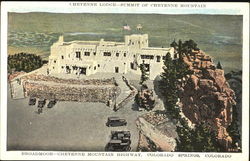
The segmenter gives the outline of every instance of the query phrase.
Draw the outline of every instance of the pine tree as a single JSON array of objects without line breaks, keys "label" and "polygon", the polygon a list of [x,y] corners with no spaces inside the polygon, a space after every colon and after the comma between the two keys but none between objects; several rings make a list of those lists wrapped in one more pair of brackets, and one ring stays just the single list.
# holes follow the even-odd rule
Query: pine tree
[{"label": "pine tree", "polygon": [[219,145],[217,140],[215,132],[211,130],[212,129],[203,122],[200,123],[196,125],[194,129],[192,129],[189,127],[188,126],[186,121],[185,120],[186,123],[183,123],[183,119],[181,125],[177,126],[177,132],[179,137],[177,141],[176,151],[189,152],[218,152],[223,151],[222,147]]},{"label": "pine tree", "polygon": [[183,45],[181,40],[179,40],[178,43],[178,50],[177,50],[180,55],[184,54],[183,53],[183,47],[182,49]]},{"label": "pine tree", "polygon": [[163,69],[164,71],[161,75],[160,87],[162,95],[164,96],[165,100],[166,111],[172,115],[173,119],[175,119],[179,118],[179,113],[180,111],[178,107],[176,107],[176,102],[178,101],[177,90],[177,76],[176,67],[171,57],[170,53],[167,53],[167,54],[164,61],[164,65]]},{"label": "pine tree", "polygon": [[178,44],[177,44],[175,40],[169,45],[175,49],[177,49]]},{"label": "pine tree", "polygon": [[232,144],[233,148],[236,148],[236,143],[240,143],[239,142],[241,138],[239,130],[238,119],[238,113],[236,108],[238,107],[234,105],[233,107],[232,120],[231,124],[228,126],[227,130],[229,134],[232,138]]},{"label": "pine tree", "polygon": [[11,72],[12,70],[17,71],[22,71],[29,72],[36,69],[41,67],[43,64],[43,62],[40,56],[37,56],[33,54],[19,53],[17,54],[13,54],[15,55],[8,56],[8,63],[9,69],[8,67],[8,72]]},{"label": "pine tree", "polygon": [[188,152],[193,151],[194,151],[194,149],[192,141],[192,129],[188,126],[187,121],[186,119],[182,118],[181,117],[179,124],[176,129],[177,134],[178,132],[178,137],[180,137],[176,140],[177,142],[176,151]]},{"label": "pine tree", "polygon": [[221,151],[219,144],[217,142],[216,136],[214,131],[213,133],[212,129],[204,122],[202,122],[196,125],[192,135],[193,136],[192,140],[194,148],[194,151],[199,152],[217,152]]},{"label": "pine tree", "polygon": [[190,70],[189,70],[188,66],[184,61],[182,55],[180,58],[174,61],[175,67],[176,65],[177,79],[181,79],[187,75],[192,74],[194,73]]},{"label": "pine tree", "polygon": [[141,85],[144,84],[145,81],[149,79],[149,73],[148,73],[145,65],[144,62],[140,65],[141,74],[141,78],[140,83]]},{"label": "pine tree", "polygon": [[222,67],[220,62],[220,60],[217,64],[216,68],[218,69],[222,69]]}]

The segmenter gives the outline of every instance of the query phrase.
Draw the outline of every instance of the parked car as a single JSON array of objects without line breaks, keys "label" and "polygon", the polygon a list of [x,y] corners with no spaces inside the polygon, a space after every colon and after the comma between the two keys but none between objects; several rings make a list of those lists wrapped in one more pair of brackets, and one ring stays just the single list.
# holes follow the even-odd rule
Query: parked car
[{"label": "parked car", "polygon": [[30,97],[29,101],[29,105],[35,105],[36,103],[36,98],[34,97]]},{"label": "parked car", "polygon": [[131,149],[130,144],[132,143],[130,142],[125,142],[121,140],[110,140],[108,144],[106,145],[105,150],[108,151],[130,151]]},{"label": "parked car", "polygon": [[106,126],[109,126],[107,127],[112,126],[126,126],[127,125],[127,121],[125,119],[121,119],[118,117],[109,117],[107,121]]},{"label": "parked car", "polygon": [[117,139],[122,140],[126,138],[129,138],[129,140],[131,136],[130,131],[111,131],[111,139]]},{"label": "parked car", "polygon": [[57,101],[54,99],[55,100],[50,100],[47,106],[47,108],[51,108],[55,105]]},{"label": "parked car", "polygon": [[38,108],[43,108],[46,103],[46,99],[39,99],[38,102]]}]

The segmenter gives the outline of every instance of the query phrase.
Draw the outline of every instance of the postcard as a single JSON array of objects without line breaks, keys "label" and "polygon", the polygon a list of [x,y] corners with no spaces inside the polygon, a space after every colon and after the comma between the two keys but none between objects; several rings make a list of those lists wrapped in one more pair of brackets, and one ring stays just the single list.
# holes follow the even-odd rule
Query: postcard
[{"label": "postcard", "polygon": [[240,160],[245,161],[249,159],[249,46],[249,3],[161,2],[90,2],[1,2],[1,141],[1,159],[6,160],[160,160]]}]

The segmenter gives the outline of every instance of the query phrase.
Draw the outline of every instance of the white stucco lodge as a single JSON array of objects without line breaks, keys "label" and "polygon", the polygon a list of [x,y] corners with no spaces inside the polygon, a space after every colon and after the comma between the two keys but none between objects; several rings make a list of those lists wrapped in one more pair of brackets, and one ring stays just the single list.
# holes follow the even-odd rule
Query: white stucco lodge
[{"label": "white stucco lodge", "polygon": [[162,66],[163,68],[164,61],[163,63],[164,57],[169,52],[173,58],[174,56],[174,48],[164,48],[148,47],[148,34],[134,34],[132,35],[125,35],[125,42],[121,42],[105,41],[102,39],[99,41],[78,41],[64,42],[63,36],[60,36],[58,41],[51,46],[51,55],[49,56],[49,60],[48,73],[56,73],[80,75],[84,75],[88,76],[99,72],[120,73],[124,74],[128,72],[132,72],[137,74],[141,74],[139,67],[140,64],[145,63],[150,75],[150,79],[153,79],[163,71]]}]

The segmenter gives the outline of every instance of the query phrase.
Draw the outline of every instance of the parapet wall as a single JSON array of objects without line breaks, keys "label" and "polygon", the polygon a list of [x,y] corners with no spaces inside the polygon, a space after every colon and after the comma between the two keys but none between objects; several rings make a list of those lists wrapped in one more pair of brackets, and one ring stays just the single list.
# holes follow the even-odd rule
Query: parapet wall
[{"label": "parapet wall", "polygon": [[48,99],[56,99],[59,101],[68,101],[89,102],[101,102],[106,103],[110,100],[113,101],[119,95],[121,91],[116,82],[115,78],[105,79],[66,79],[58,78],[51,76],[39,74],[35,74],[31,74],[25,75],[10,80],[11,90],[11,95],[13,99],[23,98],[32,96],[33,97]]},{"label": "parapet wall", "polygon": [[105,103],[109,100],[114,98],[115,92],[118,93],[119,88],[115,86],[90,86],[86,85],[78,86],[68,86],[64,84],[60,85],[49,85],[43,84],[36,82],[37,83],[29,82],[25,82],[24,84],[25,96],[31,96],[39,98],[51,99],[55,99],[61,101],[68,101],[89,102],[101,102]]}]

